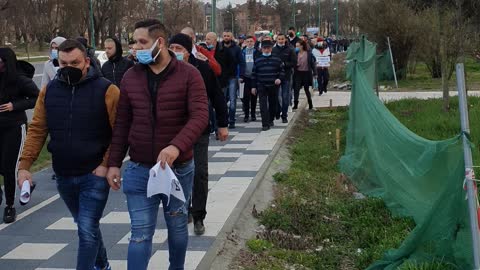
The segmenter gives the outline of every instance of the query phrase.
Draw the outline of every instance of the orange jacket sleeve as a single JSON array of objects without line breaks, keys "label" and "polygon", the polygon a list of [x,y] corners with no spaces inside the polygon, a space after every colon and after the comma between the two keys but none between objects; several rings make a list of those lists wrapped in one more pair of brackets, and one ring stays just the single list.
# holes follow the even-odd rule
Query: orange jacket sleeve
[{"label": "orange jacket sleeve", "polygon": [[[107,110],[109,117],[109,122],[112,129],[113,130],[114,125],[116,117],[117,107],[119,99],[120,93],[118,87],[113,84],[111,84],[107,90],[106,94],[105,95],[105,102]],[[107,165],[110,149],[110,145],[109,147],[105,153],[101,165],[107,167]]]}]

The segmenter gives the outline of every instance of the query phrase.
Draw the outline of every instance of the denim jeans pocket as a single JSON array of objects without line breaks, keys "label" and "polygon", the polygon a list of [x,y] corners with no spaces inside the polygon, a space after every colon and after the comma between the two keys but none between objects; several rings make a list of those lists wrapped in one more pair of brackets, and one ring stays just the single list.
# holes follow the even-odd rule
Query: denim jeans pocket
[{"label": "denim jeans pocket", "polygon": [[145,167],[138,163],[132,162],[128,162],[125,169],[123,173],[123,182],[122,186],[124,194],[141,194],[145,193],[146,195],[147,184],[149,176],[149,168]]}]

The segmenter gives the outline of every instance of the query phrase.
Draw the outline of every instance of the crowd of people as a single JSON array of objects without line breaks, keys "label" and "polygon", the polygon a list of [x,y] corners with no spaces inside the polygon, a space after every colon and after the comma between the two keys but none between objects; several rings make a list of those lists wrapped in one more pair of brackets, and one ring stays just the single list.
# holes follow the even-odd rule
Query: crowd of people
[{"label": "crowd of people", "polygon": [[[289,108],[299,109],[299,95],[302,87],[306,95],[309,109],[313,109],[311,86],[318,85],[319,96],[327,92],[331,55],[328,40],[317,36],[298,36],[292,26],[287,33],[261,37],[241,36],[236,40],[230,31],[223,32],[221,38],[213,32],[207,34],[204,42],[197,42],[194,30],[188,27],[172,36],[168,35],[165,27],[159,20],[147,19],[136,23],[128,54],[124,57],[121,41],[113,37],[105,39],[103,43],[108,60],[101,65],[85,38],[67,39],[59,36],[50,41],[50,58],[45,64],[40,90],[33,81],[34,69],[30,63],[17,60],[14,52],[8,48],[0,48],[0,170],[4,178],[6,205],[3,218],[4,223],[13,223],[17,217],[14,205],[16,184],[21,188],[26,181],[33,187],[32,165],[37,159],[47,139],[58,191],[78,227],[77,269],[111,269],[99,224],[111,189],[115,191],[121,188],[126,196],[131,223],[131,236],[128,248],[128,269],[147,269],[152,252],[152,241],[155,231],[159,207],[161,202],[167,226],[170,269],[183,269],[188,240],[187,224],[193,221],[195,234],[202,235],[205,231],[206,206],[208,191],[208,147],[211,133],[220,141],[228,140],[229,131],[236,128],[236,114],[237,98],[241,98],[245,122],[256,121],[260,116],[263,131],[269,130],[278,119],[287,124]],[[162,194],[146,197],[150,169],[158,163],[164,169],[170,167],[176,175],[184,193],[185,201]],[[34,114],[27,131],[27,119],[25,111],[34,108]],[[120,169],[127,154],[131,157],[122,173]],[[4,199],[1,191],[0,202]]]}]

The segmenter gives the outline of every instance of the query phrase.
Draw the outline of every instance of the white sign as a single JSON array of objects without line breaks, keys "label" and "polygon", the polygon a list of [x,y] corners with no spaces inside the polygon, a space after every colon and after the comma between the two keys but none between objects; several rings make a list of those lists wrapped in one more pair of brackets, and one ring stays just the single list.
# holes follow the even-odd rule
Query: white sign
[{"label": "white sign", "polygon": [[330,65],[330,57],[328,56],[321,56],[317,57],[317,65],[320,67],[329,67]]}]

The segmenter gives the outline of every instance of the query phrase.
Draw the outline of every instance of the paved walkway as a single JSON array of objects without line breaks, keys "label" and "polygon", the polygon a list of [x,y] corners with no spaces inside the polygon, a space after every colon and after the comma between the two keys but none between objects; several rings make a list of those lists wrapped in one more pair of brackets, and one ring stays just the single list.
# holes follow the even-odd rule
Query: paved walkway
[{"label": "paved walkway", "polygon": [[[231,130],[228,141],[220,142],[211,137],[209,149],[209,195],[207,204],[206,233],[202,236],[194,236],[193,225],[189,225],[190,236],[187,254],[186,269],[195,269],[216,238],[228,218],[269,155],[288,124],[283,124],[276,121],[275,127],[262,133],[260,121],[244,123],[239,105],[237,108],[237,129]],[[0,269],[11,270],[15,269],[24,270],[75,269],[78,240],[76,226],[62,201],[57,194],[55,181],[51,180],[52,171],[49,169],[36,174],[34,177],[38,184],[30,204],[25,207],[17,205],[18,219],[14,224],[0,224]],[[101,224],[102,231],[112,269],[126,269],[127,248],[130,231],[130,222],[124,193],[111,191]],[[157,228],[154,238],[154,247],[149,269],[168,269],[168,259],[167,232],[163,215],[159,215]],[[290,113],[289,118],[293,117],[294,113]]]},{"label": "paved walkway", "polygon": [[[187,256],[186,269],[195,269],[213,243],[230,215],[270,154],[287,126],[277,122],[274,128],[266,132],[261,132],[261,122],[243,123],[239,105],[237,111],[237,129],[231,130],[228,142],[218,142],[212,137],[209,149],[209,197],[207,205],[206,232],[203,236],[194,236],[192,223],[189,228],[190,234]],[[55,181],[51,180],[52,170],[48,169],[34,175],[38,184],[31,203],[25,207],[17,206],[18,216],[17,222],[10,224],[0,224],[0,269],[21,270],[74,269],[78,242],[75,225],[63,202],[56,193]],[[104,239],[110,261],[113,269],[126,269],[127,250],[130,227],[125,197],[122,192],[111,192],[101,224]],[[167,269],[168,261],[167,231],[163,215],[159,215],[157,228],[154,240],[154,252],[149,269]],[[348,105],[350,92],[331,91],[320,97],[316,91],[314,95],[314,107],[329,107],[331,98],[333,107]],[[420,92],[416,93],[402,92],[381,93],[381,99],[392,100],[409,97],[420,98],[441,97],[441,92]],[[480,95],[480,91],[471,94]],[[290,120],[294,114],[290,113]]]}]

